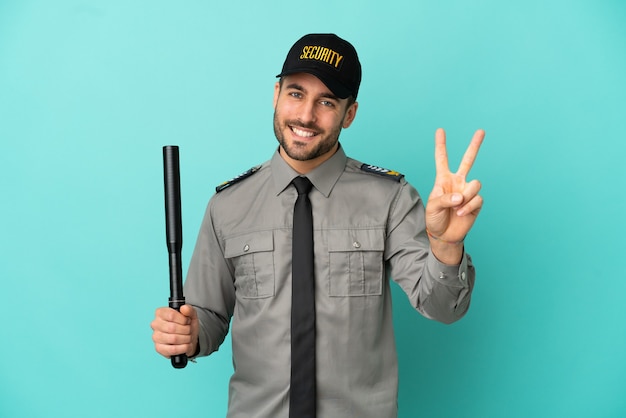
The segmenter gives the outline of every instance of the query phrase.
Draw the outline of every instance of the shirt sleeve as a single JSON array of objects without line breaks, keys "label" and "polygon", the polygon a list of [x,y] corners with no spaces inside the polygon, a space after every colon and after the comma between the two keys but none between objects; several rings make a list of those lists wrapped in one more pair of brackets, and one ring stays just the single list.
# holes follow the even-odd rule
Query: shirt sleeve
[{"label": "shirt sleeve", "polygon": [[235,302],[235,290],[233,277],[214,227],[212,211],[212,200],[209,204],[205,213],[191,260],[184,288],[186,302],[194,306],[197,312],[199,320],[199,339],[200,349],[199,356],[205,356],[217,350],[224,340],[228,332],[230,320],[233,314]]},{"label": "shirt sleeve", "polygon": [[442,263],[432,254],[425,228],[424,205],[418,193],[410,184],[403,181],[392,207],[389,220],[385,256],[388,274],[397,282],[407,295],[412,305],[425,317],[445,323],[451,323],[461,318],[468,310],[475,278],[475,272],[470,256],[464,252],[460,265],[449,265]]}]

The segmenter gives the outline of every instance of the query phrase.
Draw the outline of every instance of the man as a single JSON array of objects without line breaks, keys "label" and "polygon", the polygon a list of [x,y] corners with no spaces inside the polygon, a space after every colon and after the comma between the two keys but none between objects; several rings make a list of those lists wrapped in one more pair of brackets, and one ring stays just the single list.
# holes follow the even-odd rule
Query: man
[{"label": "man", "polygon": [[[156,351],[166,357],[185,352],[190,357],[209,355],[224,341],[232,317],[232,345],[234,369],[229,392],[229,417],[363,417],[381,418],[397,416],[397,361],[393,330],[389,277],[400,285],[415,308],[425,316],[448,324],[457,320],[467,312],[474,281],[474,269],[462,243],[482,207],[479,181],[465,181],[485,134],[477,130],[456,174],[449,171],[443,130],[437,130],[435,147],[436,181],[425,208],[419,195],[399,173],[363,164],[347,157],[338,141],[340,130],[353,124],[358,108],[357,96],[362,72],[356,51],[349,43],[333,34],[305,35],[290,49],[274,91],[274,131],[280,145],[271,160],[218,187],[207,208],[185,282],[186,305],[178,312],[168,308],[158,308],[152,327]],[[297,314],[309,296],[292,303],[299,288],[301,262],[295,252],[305,239],[292,239],[296,232],[299,193],[308,198],[312,212],[313,279],[309,280],[314,304],[313,313]],[[299,328],[312,319],[314,354],[298,355]],[[313,365],[311,392],[302,392],[295,380],[307,366],[299,364],[302,356]],[[307,177],[313,185],[308,194],[299,190],[300,177]]]}]

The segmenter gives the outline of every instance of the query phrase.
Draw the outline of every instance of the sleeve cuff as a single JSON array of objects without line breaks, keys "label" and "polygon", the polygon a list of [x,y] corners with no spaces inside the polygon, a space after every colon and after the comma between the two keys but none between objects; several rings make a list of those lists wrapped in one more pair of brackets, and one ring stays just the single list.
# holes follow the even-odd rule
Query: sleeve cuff
[{"label": "sleeve cuff", "polygon": [[433,278],[437,281],[447,286],[458,287],[462,287],[466,288],[469,287],[469,275],[468,256],[464,251],[462,258],[461,263],[457,265],[450,265],[442,263],[434,256],[432,252],[429,252],[427,263],[427,268]]}]

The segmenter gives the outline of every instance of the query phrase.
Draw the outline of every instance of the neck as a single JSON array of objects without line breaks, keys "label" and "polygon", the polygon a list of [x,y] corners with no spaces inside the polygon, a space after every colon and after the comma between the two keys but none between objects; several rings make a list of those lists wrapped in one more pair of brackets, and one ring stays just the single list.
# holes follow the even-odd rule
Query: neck
[{"label": "neck", "polygon": [[337,142],[332,149],[326,153],[315,158],[308,160],[297,160],[293,159],[287,155],[282,146],[279,146],[279,153],[281,156],[287,163],[290,167],[300,174],[306,174],[313,170],[332,157],[338,149],[339,145]]}]

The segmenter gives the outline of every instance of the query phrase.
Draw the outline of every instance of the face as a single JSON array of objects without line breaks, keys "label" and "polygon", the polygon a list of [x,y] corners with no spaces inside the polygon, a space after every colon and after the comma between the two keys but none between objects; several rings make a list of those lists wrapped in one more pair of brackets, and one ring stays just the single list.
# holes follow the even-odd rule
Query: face
[{"label": "face", "polygon": [[337,149],[339,136],[341,129],[349,127],[354,119],[358,105],[354,103],[348,106],[348,99],[339,99],[315,76],[305,73],[299,73],[284,77],[282,83],[276,83],[274,98],[274,129],[276,137],[280,145],[280,151],[282,156],[292,168],[301,173],[305,173],[313,169],[332,156]]}]

